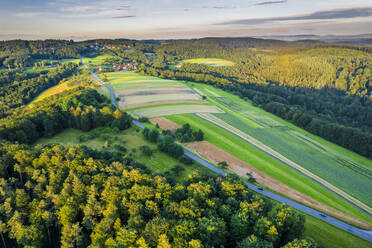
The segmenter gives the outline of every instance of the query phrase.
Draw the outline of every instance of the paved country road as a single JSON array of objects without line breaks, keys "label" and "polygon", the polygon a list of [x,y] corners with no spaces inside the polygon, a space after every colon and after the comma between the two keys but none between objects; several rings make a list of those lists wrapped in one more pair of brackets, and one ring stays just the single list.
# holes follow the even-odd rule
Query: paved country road
[{"label": "paved country road", "polygon": [[89,71],[92,77],[98,82],[109,89],[111,95],[111,99],[112,103],[116,108],[118,107],[116,103],[115,96],[114,92],[111,86],[107,84],[100,79],[98,78],[97,74],[96,74],[90,70],[87,66],[83,61],[83,59],[81,56],[80,60],[84,68]]},{"label": "paved country road", "polygon": [[[277,201],[284,203],[300,211],[326,222],[330,224],[346,231],[372,243],[372,231],[369,231],[354,227],[346,223],[329,216],[328,216],[323,213],[308,207],[302,204],[295,202],[277,194],[263,189],[258,186],[251,184],[247,182],[244,182],[248,188],[258,193],[266,196]],[[185,155],[204,166],[218,174],[223,176],[227,176],[227,173],[195,155],[188,150],[184,149]],[[110,91],[112,103],[115,107],[117,107],[113,90],[109,85],[100,80],[96,74],[87,68],[81,57],[81,62],[86,69],[90,72],[93,78],[103,85],[107,87]],[[144,130],[145,126],[137,121],[133,119],[133,124]]]}]

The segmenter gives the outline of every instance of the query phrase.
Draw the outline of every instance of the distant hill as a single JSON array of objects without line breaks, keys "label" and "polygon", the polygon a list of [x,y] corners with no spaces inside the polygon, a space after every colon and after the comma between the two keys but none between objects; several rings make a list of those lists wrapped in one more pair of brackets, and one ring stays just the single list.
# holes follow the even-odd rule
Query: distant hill
[{"label": "distant hill", "polygon": [[365,46],[372,46],[372,34],[349,35],[327,35],[323,36],[310,34],[303,34],[299,35],[289,35],[267,36],[256,36],[255,38],[265,39],[269,40],[276,39],[274,40],[291,41],[296,41],[298,42],[306,40],[311,40],[323,43],[326,43],[342,45]]}]

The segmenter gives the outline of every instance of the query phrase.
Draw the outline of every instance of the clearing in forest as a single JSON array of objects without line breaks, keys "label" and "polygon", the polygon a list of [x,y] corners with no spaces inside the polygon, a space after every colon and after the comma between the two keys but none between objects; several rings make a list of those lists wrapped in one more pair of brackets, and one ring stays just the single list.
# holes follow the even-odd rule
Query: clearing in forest
[{"label": "clearing in forest", "polygon": [[184,60],[179,64],[181,65],[184,63],[204,64],[206,65],[215,66],[233,66],[236,64],[233,62],[225,59],[215,58],[198,58],[194,59],[188,59]]}]

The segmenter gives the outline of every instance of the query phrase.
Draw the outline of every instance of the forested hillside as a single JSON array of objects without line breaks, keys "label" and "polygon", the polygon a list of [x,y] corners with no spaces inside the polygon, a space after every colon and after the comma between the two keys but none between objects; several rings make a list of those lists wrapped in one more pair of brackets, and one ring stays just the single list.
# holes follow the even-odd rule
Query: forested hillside
[{"label": "forested hillside", "polygon": [[79,58],[81,54],[90,50],[86,44],[82,43],[75,43],[72,41],[55,40],[37,41],[33,41],[15,40],[13,41],[0,41],[0,67],[3,66],[10,69],[27,67],[29,66],[33,67],[37,60],[50,59],[77,58]]}]

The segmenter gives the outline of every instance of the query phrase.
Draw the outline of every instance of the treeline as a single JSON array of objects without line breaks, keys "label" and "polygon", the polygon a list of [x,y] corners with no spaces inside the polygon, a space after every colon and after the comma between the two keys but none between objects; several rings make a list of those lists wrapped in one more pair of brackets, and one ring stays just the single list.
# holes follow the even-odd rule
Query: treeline
[{"label": "treeline", "polygon": [[24,40],[13,40],[11,41],[0,41],[0,67],[2,66],[8,68],[15,68],[32,67],[38,60],[47,59],[55,59],[53,60],[68,58],[78,58],[82,55],[92,50],[85,43],[63,40],[28,41]]},{"label": "treeline", "polygon": [[94,90],[87,90],[82,93],[57,100],[56,103],[49,104],[44,101],[35,106],[35,110],[25,108],[14,113],[10,116],[0,120],[0,139],[30,144],[34,142],[38,139],[44,136],[51,136],[67,128],[76,128],[84,131],[88,131],[99,126],[109,126],[121,130],[129,128],[131,124],[131,118],[127,114],[113,108],[106,100],[105,97],[99,94]]},{"label": "treeline", "polygon": [[144,173],[131,158],[123,157],[116,162],[108,163],[109,154],[92,150],[86,147],[66,147],[50,145],[40,148],[2,142],[0,146],[0,207],[0,242],[3,247],[139,247],[187,247],[191,248],[206,247],[289,247],[299,247],[316,248],[317,244],[309,239],[300,240],[304,230],[304,216],[288,206],[273,203],[248,190],[240,180],[233,177],[222,178],[212,175],[204,176],[195,172],[183,183],[172,187],[163,177]]},{"label": "treeline", "polygon": [[146,74],[157,76],[165,78],[199,82],[211,84],[233,93],[285,119],[290,121],[296,125],[337,144],[369,158],[372,158],[372,103],[368,98],[356,96],[348,95],[341,91],[327,88],[319,89],[305,88],[282,86],[274,84],[263,85],[248,83],[240,83],[235,79],[228,77],[224,78],[223,74],[212,74],[201,72],[189,72],[183,71],[150,67],[143,69]]},{"label": "treeline", "polygon": [[142,133],[145,139],[151,142],[156,143],[159,150],[160,151],[165,153],[172,157],[177,159],[183,163],[188,165],[193,164],[193,160],[188,157],[184,154],[184,150],[182,146],[176,143],[174,138],[172,135],[164,133],[166,135],[162,136],[161,137],[158,131],[154,129],[154,130],[147,128],[145,128]]},{"label": "treeline", "polygon": [[306,46],[288,49],[274,50],[256,50],[240,48],[234,49],[228,49],[215,45],[181,43],[177,42],[154,47],[156,58],[153,62],[149,63],[150,66],[161,69],[170,68],[169,65],[174,65],[185,59],[193,58],[214,57],[226,59],[236,62],[234,67],[218,67],[196,64],[184,64],[180,67],[173,68],[175,71],[188,72],[196,72],[213,75],[219,75],[225,78],[233,79],[241,83],[252,83],[265,85],[269,83],[275,83],[279,85],[290,86],[295,86],[320,89],[324,87],[340,89],[348,93],[363,96],[371,97],[372,85],[371,87],[372,73],[372,53],[362,48],[354,47],[326,46]]},{"label": "treeline", "polygon": [[[4,73],[1,78],[11,83],[3,85],[0,89],[0,102],[1,106],[0,113],[0,118],[6,116],[13,109],[29,103],[38,95],[43,91],[52,86],[58,84],[61,79],[68,77],[72,75],[78,71],[78,65],[71,63],[67,63],[45,74],[41,74],[37,77],[16,81],[13,73]],[[21,76],[20,79],[25,78]],[[9,79],[5,78],[8,77]]]}]

